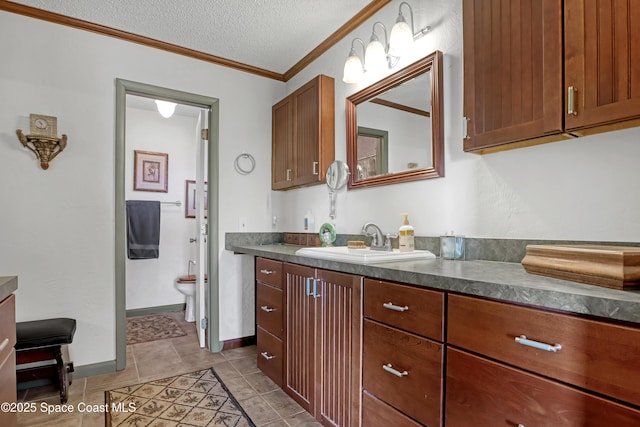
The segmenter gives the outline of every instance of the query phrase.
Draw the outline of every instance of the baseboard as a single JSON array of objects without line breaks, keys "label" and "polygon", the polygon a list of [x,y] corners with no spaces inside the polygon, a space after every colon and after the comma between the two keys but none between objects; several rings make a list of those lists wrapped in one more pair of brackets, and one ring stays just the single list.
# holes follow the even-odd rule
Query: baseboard
[{"label": "baseboard", "polygon": [[256,335],[252,335],[254,336],[250,336],[233,339],[224,341],[222,351],[226,350],[242,347],[254,345],[257,343],[257,339]]},{"label": "baseboard", "polygon": [[170,312],[180,311],[184,311],[186,308],[186,304],[177,304],[151,307],[135,309],[126,310],[126,317],[132,317],[137,316],[158,314]]},{"label": "baseboard", "polygon": [[116,370],[116,360],[111,361],[103,362],[93,364],[78,366],[74,366],[73,378],[83,378],[98,375],[115,372]]}]

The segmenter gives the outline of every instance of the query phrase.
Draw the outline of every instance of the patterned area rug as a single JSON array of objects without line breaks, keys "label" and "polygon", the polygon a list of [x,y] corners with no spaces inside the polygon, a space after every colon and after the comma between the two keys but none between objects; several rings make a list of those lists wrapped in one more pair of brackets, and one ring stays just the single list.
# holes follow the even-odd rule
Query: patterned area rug
[{"label": "patterned area rug", "polygon": [[183,336],[187,335],[180,327],[176,321],[169,315],[150,315],[146,316],[137,316],[127,318],[126,345],[133,344]]},{"label": "patterned area rug", "polygon": [[109,409],[106,413],[106,427],[133,426],[139,427],[146,426],[154,427],[185,426],[211,426],[256,427],[217,375],[213,369],[199,371],[141,384],[105,391],[105,399]]}]

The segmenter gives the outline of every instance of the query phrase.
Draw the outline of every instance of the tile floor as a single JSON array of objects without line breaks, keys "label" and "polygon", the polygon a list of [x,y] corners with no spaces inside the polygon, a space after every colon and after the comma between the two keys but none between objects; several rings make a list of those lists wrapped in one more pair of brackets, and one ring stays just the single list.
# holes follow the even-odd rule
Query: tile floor
[{"label": "tile floor", "polygon": [[[85,378],[75,378],[69,389],[69,400],[67,404],[77,408],[79,403],[90,405],[104,405],[104,391],[119,387],[167,377],[180,373],[186,373],[206,368],[213,367],[222,380],[257,426],[282,427],[321,426],[314,419],[257,368],[255,346],[227,350],[220,353],[212,353],[199,348],[194,325],[184,322],[184,312],[171,313],[188,334],[182,337],[136,344],[127,346],[127,368],[122,371]],[[76,408],[75,413],[66,413],[48,414],[39,410],[34,413],[18,413],[18,426],[49,427],[89,427],[106,425],[104,413],[79,413]],[[47,386],[18,392],[18,401],[37,402],[36,408],[41,408],[41,402],[46,402],[60,409],[58,392]]]}]

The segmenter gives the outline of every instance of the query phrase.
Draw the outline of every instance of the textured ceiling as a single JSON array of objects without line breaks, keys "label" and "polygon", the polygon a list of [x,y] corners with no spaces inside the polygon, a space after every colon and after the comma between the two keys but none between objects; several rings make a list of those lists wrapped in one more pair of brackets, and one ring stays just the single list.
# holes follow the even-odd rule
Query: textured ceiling
[{"label": "textured ceiling", "polygon": [[230,60],[282,74],[287,71],[370,3],[370,0],[145,0],[12,0],[13,2],[166,42]]}]

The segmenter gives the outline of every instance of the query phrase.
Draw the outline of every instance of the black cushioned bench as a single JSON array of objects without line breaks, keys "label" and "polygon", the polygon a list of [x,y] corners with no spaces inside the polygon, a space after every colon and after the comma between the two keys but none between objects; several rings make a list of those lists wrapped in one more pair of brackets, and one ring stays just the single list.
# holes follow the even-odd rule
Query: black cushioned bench
[{"label": "black cushioned bench", "polygon": [[[18,384],[46,379],[58,384],[62,404],[67,403],[68,393],[68,386],[72,381],[71,374],[74,370],[71,362],[64,364],[61,346],[72,343],[76,327],[76,320],[68,318],[54,318],[42,320],[20,322],[16,323],[16,374]],[[20,367],[23,365],[38,362],[48,362],[52,362],[44,365],[39,363],[34,367]]]}]

